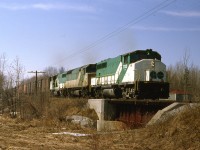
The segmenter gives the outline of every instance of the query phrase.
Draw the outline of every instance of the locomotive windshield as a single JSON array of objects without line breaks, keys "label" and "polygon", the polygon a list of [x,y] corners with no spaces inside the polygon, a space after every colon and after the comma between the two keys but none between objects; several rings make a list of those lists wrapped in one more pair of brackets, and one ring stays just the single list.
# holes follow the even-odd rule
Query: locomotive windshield
[{"label": "locomotive windshield", "polygon": [[148,50],[143,51],[145,50],[138,50],[131,53],[130,54],[130,61],[131,63],[144,59],[154,59],[161,60],[161,56],[158,52],[154,51],[150,50],[152,49],[146,49]]},{"label": "locomotive windshield", "polygon": [[96,64],[91,64],[86,67],[86,71],[87,73],[91,73],[96,72]]}]

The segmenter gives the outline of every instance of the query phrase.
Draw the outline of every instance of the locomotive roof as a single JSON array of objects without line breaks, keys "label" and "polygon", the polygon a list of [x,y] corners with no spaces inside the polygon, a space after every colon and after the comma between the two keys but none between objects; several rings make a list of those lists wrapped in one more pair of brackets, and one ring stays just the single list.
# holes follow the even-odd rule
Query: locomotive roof
[{"label": "locomotive roof", "polygon": [[133,53],[140,53],[149,52],[147,51],[155,53],[159,55],[160,55],[161,58],[161,56],[158,52],[151,49],[147,49],[145,50],[137,50],[123,54],[122,55],[122,56]]},{"label": "locomotive roof", "polygon": [[65,72],[65,73],[70,72],[77,69],[86,68],[91,65],[97,65],[95,64],[86,64],[88,65],[83,65],[83,66],[72,69]]},{"label": "locomotive roof", "polygon": [[102,63],[109,60],[109,59],[113,59],[118,57],[132,54],[142,54],[146,52],[154,53],[154,54],[159,56],[161,60],[161,55],[156,51],[151,50],[153,49],[147,49],[145,50],[137,50],[133,51],[123,54],[120,55],[112,58],[108,58],[101,61],[96,64]]}]

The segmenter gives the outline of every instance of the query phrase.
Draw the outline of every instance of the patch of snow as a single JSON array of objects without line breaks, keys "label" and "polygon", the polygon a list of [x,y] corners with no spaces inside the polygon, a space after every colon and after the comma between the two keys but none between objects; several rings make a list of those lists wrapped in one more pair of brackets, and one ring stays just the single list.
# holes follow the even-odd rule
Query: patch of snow
[{"label": "patch of snow", "polygon": [[85,134],[77,133],[65,132],[61,132],[59,133],[53,133],[51,134],[58,135],[69,135],[78,137],[89,136],[91,134]]}]

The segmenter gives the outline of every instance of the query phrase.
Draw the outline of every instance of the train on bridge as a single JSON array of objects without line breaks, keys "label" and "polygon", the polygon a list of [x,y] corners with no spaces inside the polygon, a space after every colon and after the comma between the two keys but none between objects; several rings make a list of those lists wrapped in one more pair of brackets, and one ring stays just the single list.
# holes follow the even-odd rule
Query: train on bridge
[{"label": "train on bridge", "polygon": [[35,92],[49,92],[56,96],[75,96],[82,97],[105,98],[120,98],[151,99],[167,99],[169,96],[169,84],[166,77],[166,66],[161,60],[161,55],[157,52],[151,49],[145,50],[137,50],[124,54],[118,56],[114,58],[109,58],[105,60],[98,62],[94,64],[89,64],[49,77],[40,79],[36,82],[27,82],[20,85],[21,91],[26,94],[32,94]]}]

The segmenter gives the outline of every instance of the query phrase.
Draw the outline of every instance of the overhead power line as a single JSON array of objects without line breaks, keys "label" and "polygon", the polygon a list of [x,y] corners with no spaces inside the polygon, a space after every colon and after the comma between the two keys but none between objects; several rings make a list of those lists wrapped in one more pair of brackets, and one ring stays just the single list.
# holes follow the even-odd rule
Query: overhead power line
[{"label": "overhead power line", "polygon": [[147,18],[153,14],[154,14],[158,11],[168,6],[174,2],[178,0],[165,0],[154,7],[145,12],[141,15],[133,19],[127,23],[111,32],[102,37],[89,45],[80,50],[75,52],[72,54],[67,56],[58,62],[61,62],[67,59],[70,59],[81,53],[83,53],[89,50],[110,38],[122,32],[128,28],[132,25],[133,25]]}]

